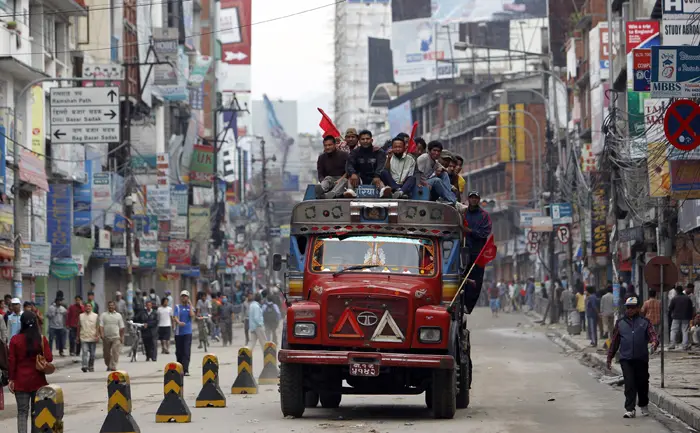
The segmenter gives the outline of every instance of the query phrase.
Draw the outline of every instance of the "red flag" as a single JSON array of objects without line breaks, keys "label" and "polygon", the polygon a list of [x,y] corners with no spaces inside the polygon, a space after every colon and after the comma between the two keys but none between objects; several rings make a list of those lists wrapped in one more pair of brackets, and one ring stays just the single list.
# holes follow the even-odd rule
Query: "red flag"
[{"label": "red flag", "polygon": [[408,145],[407,153],[411,154],[417,151],[417,145],[415,141],[414,140],[417,130],[418,124],[417,120],[413,125],[409,140]]},{"label": "red flag", "polygon": [[494,260],[496,257],[497,252],[497,248],[495,244],[493,234],[490,234],[485,244],[480,253],[475,261],[475,265],[480,267],[485,268],[487,264]]},{"label": "red flag", "polygon": [[323,136],[330,135],[337,138],[341,136],[339,131],[330,118],[321,108],[317,108],[320,113],[321,113],[322,117],[321,122],[320,120],[319,126],[323,131]]}]

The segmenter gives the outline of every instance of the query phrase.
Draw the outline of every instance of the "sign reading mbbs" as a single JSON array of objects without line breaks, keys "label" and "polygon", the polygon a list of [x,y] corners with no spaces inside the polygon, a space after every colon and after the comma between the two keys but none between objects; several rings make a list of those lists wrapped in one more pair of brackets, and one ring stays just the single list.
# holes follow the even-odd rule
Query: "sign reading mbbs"
[{"label": "sign reading mbbs", "polygon": [[658,46],[652,48],[651,93],[652,98],[700,98],[700,46]]}]

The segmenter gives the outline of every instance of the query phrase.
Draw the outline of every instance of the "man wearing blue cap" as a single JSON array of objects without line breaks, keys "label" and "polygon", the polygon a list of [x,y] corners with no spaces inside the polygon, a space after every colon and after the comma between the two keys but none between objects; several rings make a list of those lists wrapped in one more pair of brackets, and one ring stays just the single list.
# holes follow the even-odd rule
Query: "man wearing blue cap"
[{"label": "man wearing blue cap", "polygon": [[625,401],[625,411],[623,418],[632,418],[636,416],[635,407],[637,403],[640,407],[642,416],[648,416],[649,369],[649,356],[648,345],[652,344],[652,351],[656,350],[659,344],[656,332],[650,321],[640,315],[640,307],[638,297],[627,297],[625,304],[625,316],[618,320],[614,328],[610,346],[607,356],[607,367],[611,370],[612,360],[619,348],[620,352],[620,365],[623,372]]}]

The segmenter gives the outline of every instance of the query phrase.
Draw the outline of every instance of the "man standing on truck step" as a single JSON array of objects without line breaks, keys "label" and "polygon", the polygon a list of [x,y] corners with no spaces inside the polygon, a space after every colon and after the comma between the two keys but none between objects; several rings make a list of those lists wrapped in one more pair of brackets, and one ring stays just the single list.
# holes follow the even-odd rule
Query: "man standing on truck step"
[{"label": "man standing on truck step", "polygon": [[381,178],[384,184],[390,186],[390,190],[384,191],[387,198],[393,191],[393,198],[410,198],[414,191],[416,184],[416,180],[414,175],[416,163],[413,157],[407,154],[405,142],[399,135],[392,140],[391,152],[386,165],[386,169],[382,171]]},{"label": "man standing on truck step", "polygon": [[315,186],[315,194],[317,199],[332,199],[340,196],[344,190],[347,184],[346,165],[348,157],[348,153],[338,150],[335,142],[335,138],[331,135],[326,135],[323,140],[323,153],[318,157],[317,164],[317,173],[320,184]]},{"label": "man standing on truck step", "polygon": [[381,148],[374,148],[372,134],[369,130],[361,130],[359,136],[360,146],[353,150],[349,155],[346,166],[346,172],[349,177],[349,186],[343,195],[347,198],[351,198],[358,197],[354,189],[359,185],[373,185],[380,190],[380,196],[384,196],[387,190],[391,191],[390,187],[384,185],[381,179],[381,172],[385,169],[386,155]]},{"label": "man standing on truck step", "polygon": [[[469,255],[469,268],[474,262],[485,245],[488,238],[492,230],[492,224],[490,216],[484,209],[480,207],[480,194],[476,191],[470,191],[468,195],[468,206],[464,215],[465,221],[466,241],[466,245]],[[480,295],[483,282],[484,269],[475,265],[469,278],[475,281],[476,287],[473,291],[464,291],[465,303],[469,305],[475,305],[477,299],[473,299]]]}]

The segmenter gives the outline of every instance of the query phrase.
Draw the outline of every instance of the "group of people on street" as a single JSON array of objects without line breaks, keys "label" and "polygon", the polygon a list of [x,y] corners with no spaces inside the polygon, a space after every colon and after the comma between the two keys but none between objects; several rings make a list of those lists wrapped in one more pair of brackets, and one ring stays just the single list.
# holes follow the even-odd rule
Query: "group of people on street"
[{"label": "group of people on street", "polygon": [[357,196],[356,190],[359,185],[372,185],[378,189],[380,197],[402,199],[414,197],[417,188],[429,188],[430,200],[439,200],[456,206],[461,210],[465,210],[461,203],[467,182],[460,175],[464,161],[461,156],[455,155],[444,149],[441,142],[435,141],[426,144],[420,137],[415,140],[415,149],[409,154],[409,144],[410,138],[405,132],[398,135],[381,147],[374,146],[372,132],[364,129],[358,133],[355,128],[350,128],[346,131],[344,143],[339,144],[337,139],[330,135],[323,137],[324,152],[318,157],[317,164],[318,184],[315,191],[317,199],[352,198]]}]

